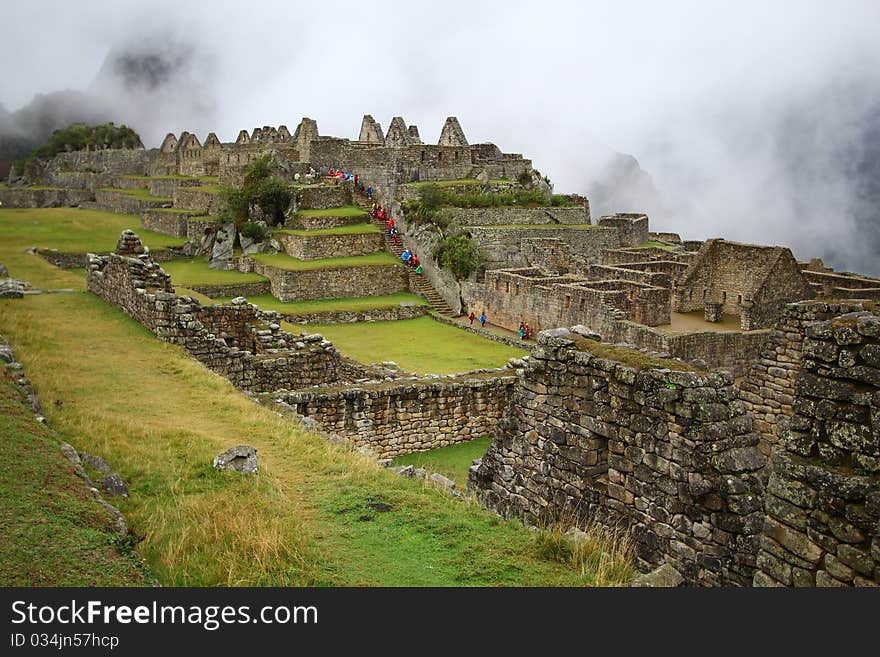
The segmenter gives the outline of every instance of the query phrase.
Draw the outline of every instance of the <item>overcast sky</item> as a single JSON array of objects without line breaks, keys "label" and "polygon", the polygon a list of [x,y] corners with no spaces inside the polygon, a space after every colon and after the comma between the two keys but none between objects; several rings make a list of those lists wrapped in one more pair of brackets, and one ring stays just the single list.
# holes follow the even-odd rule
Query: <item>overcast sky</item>
[{"label": "overcast sky", "polygon": [[[210,129],[229,142],[241,128],[285,124],[292,130],[303,115],[317,119],[321,133],[356,139],[362,114],[370,113],[386,128],[394,114],[418,125],[424,142],[436,142],[445,116],[457,115],[470,142],[493,141],[505,151],[523,153],[564,192],[582,192],[590,175],[611,150],[632,154],[653,178],[664,202],[644,201],[653,207],[620,207],[621,211],[650,210],[654,227],[696,238],[722,235],[738,240],[793,245],[798,256],[851,252],[859,266],[871,258],[846,217],[853,192],[840,170],[840,155],[858,147],[858,127],[867,109],[880,103],[880,4],[877,0],[821,2],[707,2],[674,0],[631,2],[357,2],[340,3],[257,1],[247,3],[115,0],[111,2],[29,0],[5,3],[0,31],[0,104],[12,112],[40,93],[64,89],[88,90],[111,47],[153,40],[158,32],[194,47],[189,75],[200,103],[182,102],[178,112],[157,105],[152,125],[136,125],[150,148],[167,132],[195,131],[202,140]],[[807,131],[809,170],[792,173],[791,147],[780,153],[779,136],[793,124]],[[809,119],[797,123],[806,106]]]}]

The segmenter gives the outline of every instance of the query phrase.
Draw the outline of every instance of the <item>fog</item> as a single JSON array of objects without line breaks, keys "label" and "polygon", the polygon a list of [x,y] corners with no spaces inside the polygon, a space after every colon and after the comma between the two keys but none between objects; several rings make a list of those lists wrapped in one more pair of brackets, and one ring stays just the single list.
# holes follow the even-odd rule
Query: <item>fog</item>
[{"label": "fog", "polygon": [[[33,0],[6,7],[0,34],[0,57],[5,63],[0,102],[14,120],[0,114],[0,130],[22,130],[21,113],[30,108],[34,95],[63,90],[83,92],[90,114],[134,126],[148,147],[157,146],[167,132],[194,131],[202,140],[210,130],[230,142],[242,128],[286,124],[292,131],[303,115],[317,119],[321,133],[356,139],[362,114],[370,113],[386,128],[395,114],[418,125],[424,142],[436,141],[445,116],[457,115],[471,144],[489,140],[508,152],[521,152],[554,182],[556,192],[588,193],[595,215],[615,211],[648,211],[654,229],[678,232],[685,238],[725,237],[742,241],[790,246],[799,258],[820,256],[837,268],[880,274],[880,46],[880,3],[874,2],[581,2],[448,2],[426,5],[409,2],[309,3],[216,1],[191,7],[180,2],[67,3]],[[65,117],[79,107],[67,94]]]}]

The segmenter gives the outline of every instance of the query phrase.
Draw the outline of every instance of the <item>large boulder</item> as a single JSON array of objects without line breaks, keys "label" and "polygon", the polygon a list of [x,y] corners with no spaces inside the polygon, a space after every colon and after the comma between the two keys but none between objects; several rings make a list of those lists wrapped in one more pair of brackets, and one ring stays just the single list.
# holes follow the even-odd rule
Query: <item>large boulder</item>
[{"label": "large boulder", "polygon": [[227,450],[215,457],[213,463],[214,469],[229,470],[251,474],[257,474],[258,470],[257,459],[256,454],[257,450],[251,446],[243,445],[238,445]]},{"label": "large boulder", "polygon": [[231,261],[233,254],[233,247],[235,242],[236,232],[235,225],[231,223],[221,227],[215,234],[210,259],[209,267],[215,269],[226,270],[230,268]]}]

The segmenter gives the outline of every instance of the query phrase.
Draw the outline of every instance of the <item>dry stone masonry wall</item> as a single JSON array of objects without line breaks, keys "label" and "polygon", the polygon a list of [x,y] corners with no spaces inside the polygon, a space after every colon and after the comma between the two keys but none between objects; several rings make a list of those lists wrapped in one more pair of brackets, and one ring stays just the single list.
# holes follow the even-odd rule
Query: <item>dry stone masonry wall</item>
[{"label": "dry stone masonry wall", "polygon": [[[199,361],[230,380],[239,389],[254,392],[268,392],[350,380],[343,373],[343,359],[331,344],[318,335],[294,336],[281,330],[278,313],[264,312],[240,299],[229,305],[203,306],[189,297],[179,297],[173,292],[170,277],[150,258],[134,232],[124,231],[115,253],[105,256],[90,255],[86,282],[89,290],[120,309],[151,330],[162,340],[183,346]],[[356,374],[359,379],[381,378],[386,373],[345,362],[345,371]]]},{"label": "dry stone masonry wall", "polygon": [[758,537],[763,522],[764,458],[744,404],[738,400],[732,377],[726,373],[701,374],[659,369],[639,369],[590,354],[587,338],[564,329],[541,332],[494,439],[480,465],[471,469],[470,484],[483,504],[505,516],[521,517],[531,522],[585,519],[628,527],[634,537],[639,568],[647,570],[669,562],[693,585],[748,585],[753,578]]},{"label": "dry stone masonry wall", "polygon": [[283,400],[299,414],[317,421],[324,431],[346,437],[357,447],[366,447],[379,458],[388,458],[414,452],[438,448],[492,434],[508,404],[515,377],[510,368],[497,371],[424,380],[360,386],[339,390],[302,390],[288,394]]},{"label": "dry stone masonry wall", "polygon": [[880,586],[880,318],[867,312],[846,314],[807,326],[803,341],[802,364],[795,377],[791,422],[778,423],[778,442],[773,451],[765,506],[766,514],[757,561],[759,570],[754,576],[754,585],[818,586]]}]

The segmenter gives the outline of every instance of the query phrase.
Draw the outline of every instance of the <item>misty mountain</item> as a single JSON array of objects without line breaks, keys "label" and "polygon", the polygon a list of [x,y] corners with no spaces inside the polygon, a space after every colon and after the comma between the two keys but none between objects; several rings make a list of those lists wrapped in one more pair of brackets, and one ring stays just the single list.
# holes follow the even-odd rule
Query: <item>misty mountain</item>
[{"label": "misty mountain", "polygon": [[25,156],[48,139],[54,130],[66,127],[73,123],[100,124],[108,122],[128,125],[141,135],[147,147],[156,146],[169,130],[206,129],[211,123],[216,102],[207,82],[213,72],[213,60],[193,43],[165,36],[153,36],[126,42],[110,50],[88,91],[64,90],[36,95],[30,103],[11,113],[0,106],[0,162],[8,162]]},{"label": "misty mountain", "polygon": [[592,170],[589,178],[585,183],[586,194],[590,201],[591,215],[595,218],[616,212],[626,212],[647,211],[661,206],[660,195],[650,174],[642,169],[637,159],[631,155],[612,151],[604,161]]}]

